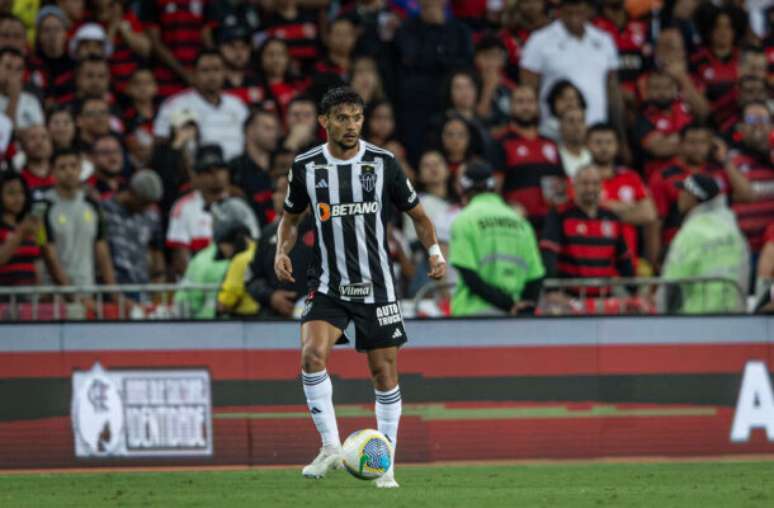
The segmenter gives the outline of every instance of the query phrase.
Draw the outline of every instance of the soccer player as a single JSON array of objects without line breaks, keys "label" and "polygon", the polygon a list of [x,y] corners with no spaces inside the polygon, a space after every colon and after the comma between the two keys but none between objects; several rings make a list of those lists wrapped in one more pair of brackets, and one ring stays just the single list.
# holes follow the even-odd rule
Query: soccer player
[{"label": "soccer player", "polygon": [[[430,278],[441,279],[447,270],[433,226],[393,154],[359,139],[364,119],[362,98],[348,86],[327,91],[321,102],[319,122],[326,131],[328,142],[297,156],[288,175],[290,183],[278,232],[274,267],[279,281],[294,282],[293,269],[289,254],[297,238],[297,227],[308,206],[315,220],[315,253],[309,276],[309,290],[302,318],[301,336],[302,346],[301,362],[303,387],[310,413],[323,442],[320,453],[302,472],[306,478],[320,478],[341,464],[341,446],[332,399],[332,384],[325,368],[334,344],[349,342],[343,330],[354,320],[357,350],[366,353],[375,391],[378,430],[387,436],[395,448],[401,408],[401,394],[398,384],[397,351],[407,338],[397,299],[387,246],[386,230],[394,207],[412,218],[419,240],[429,253]],[[376,483],[377,487],[392,488],[400,486],[395,480],[394,465]]]}]

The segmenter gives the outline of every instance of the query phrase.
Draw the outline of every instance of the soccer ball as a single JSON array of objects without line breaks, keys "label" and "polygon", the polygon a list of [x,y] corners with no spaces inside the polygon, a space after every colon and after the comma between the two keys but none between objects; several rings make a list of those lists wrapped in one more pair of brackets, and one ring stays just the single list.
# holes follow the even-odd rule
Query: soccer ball
[{"label": "soccer ball", "polygon": [[345,441],[342,446],[343,463],[347,471],[356,478],[364,480],[373,480],[378,478],[388,471],[392,463],[393,446],[387,438],[377,430],[365,429],[352,433]]}]

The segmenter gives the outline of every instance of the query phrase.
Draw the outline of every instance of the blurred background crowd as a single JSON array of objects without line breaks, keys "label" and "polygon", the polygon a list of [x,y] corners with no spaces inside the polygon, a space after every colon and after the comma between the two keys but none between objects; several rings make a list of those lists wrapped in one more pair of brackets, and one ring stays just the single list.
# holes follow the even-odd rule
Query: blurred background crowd
[{"label": "blurred background crowd", "polygon": [[[774,274],[774,177],[771,118],[774,57],[774,11],[771,0],[340,0],[0,0],[0,286],[178,283],[221,284],[217,304],[192,291],[177,295],[201,317],[225,314],[289,316],[305,292],[303,276],[295,287],[279,285],[273,275],[274,234],[294,156],[325,140],[316,118],[319,99],[329,88],[349,83],[367,102],[363,138],[394,153],[417,188],[454,265],[454,219],[475,198],[462,183],[469,168],[477,167],[475,178],[494,181],[481,190],[500,196],[532,230],[540,269],[528,269],[504,303],[474,285],[473,292],[496,309],[510,310],[531,278],[725,276],[750,293]],[[403,298],[411,298],[427,283],[425,255],[408,223],[399,218],[387,234]],[[314,233],[308,220],[299,236],[298,263],[308,262]],[[685,290],[678,305],[689,310],[691,297]],[[122,298],[136,303],[143,298],[128,291]],[[498,286],[484,271],[483,283]]]}]

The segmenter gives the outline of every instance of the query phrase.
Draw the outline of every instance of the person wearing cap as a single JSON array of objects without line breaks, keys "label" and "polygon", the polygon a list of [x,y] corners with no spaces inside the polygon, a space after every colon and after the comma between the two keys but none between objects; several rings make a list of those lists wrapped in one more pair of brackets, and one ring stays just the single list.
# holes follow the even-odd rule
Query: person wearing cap
[{"label": "person wearing cap", "polygon": [[219,313],[240,316],[256,316],[260,309],[260,305],[247,290],[246,281],[250,279],[249,266],[255,254],[256,245],[255,240],[258,234],[257,227],[257,222],[252,211],[245,201],[239,198],[229,198],[215,204],[210,208],[213,218],[213,243],[217,246],[218,257],[229,259],[229,266],[220,288],[217,308]]},{"label": "person wearing cap", "polygon": [[100,24],[91,22],[81,25],[69,40],[69,53],[71,58],[76,61],[81,61],[89,57],[106,58],[112,55],[113,49],[112,43],[108,41],[106,32]]},{"label": "person wearing cap", "polygon": [[452,224],[449,251],[449,262],[459,273],[458,283],[452,298],[451,311],[454,316],[515,314],[532,312],[537,301],[545,272],[534,231],[528,221],[513,210],[495,191],[495,181],[491,167],[484,163],[477,162],[470,165],[460,179],[465,207],[457,216]]},{"label": "person wearing cap", "polygon": [[160,218],[156,206],[162,195],[163,189],[161,180],[156,173],[148,169],[144,169],[137,172],[132,176],[126,189],[118,192],[110,199],[101,203],[105,225],[107,241],[109,245],[117,284],[146,284],[152,282],[163,282],[165,277],[165,266],[163,252],[163,235]]},{"label": "person wearing cap", "polygon": [[74,62],[69,56],[67,40],[70,23],[64,12],[58,7],[54,5],[45,5],[38,11],[35,24],[36,28],[34,48],[34,56],[31,60],[31,76],[41,90],[44,98],[44,105],[47,107],[64,102],[63,98],[72,92],[74,73]]},{"label": "person wearing cap", "polygon": [[210,144],[199,147],[195,156],[192,182],[194,190],[178,199],[173,206],[167,230],[166,245],[172,252],[172,262],[174,273],[181,275],[185,272],[190,256],[210,244],[212,236],[212,219],[208,209],[212,204],[228,197],[229,179],[229,170],[223,158],[223,151],[219,146]]},{"label": "person wearing cap", "polygon": [[225,64],[225,77],[224,88],[228,93],[236,95],[246,104],[255,104],[265,99],[260,84],[251,71],[250,64],[252,57],[252,47],[250,43],[250,32],[244,25],[239,24],[221,27],[218,33],[218,47]]},{"label": "person wearing cap", "polygon": [[[721,277],[736,282],[743,295],[747,295],[749,276],[749,249],[745,238],[716,181],[712,176],[696,173],[675,184],[679,190],[678,207],[684,217],[682,225],[670,245],[662,271],[662,277],[670,281],[688,277]],[[660,292],[659,302],[665,311],[689,314],[740,312],[744,311],[744,300],[729,284],[717,282],[670,284]]]}]

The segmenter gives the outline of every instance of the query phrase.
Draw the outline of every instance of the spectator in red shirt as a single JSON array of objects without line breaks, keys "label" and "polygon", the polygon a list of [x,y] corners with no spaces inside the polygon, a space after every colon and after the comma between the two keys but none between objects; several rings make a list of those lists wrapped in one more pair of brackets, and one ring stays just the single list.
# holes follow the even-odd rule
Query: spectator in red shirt
[{"label": "spectator in red shirt", "polygon": [[699,8],[696,15],[697,26],[701,35],[703,44],[691,58],[692,70],[696,80],[702,84],[712,112],[712,121],[719,126],[727,116],[733,113],[735,98],[735,84],[739,76],[739,63],[740,53],[738,46],[747,29],[747,15],[740,9],[729,5],[721,8],[708,3]]},{"label": "spectator in red shirt", "polygon": [[73,88],[75,62],[70,57],[67,48],[67,28],[69,23],[64,13],[58,7],[49,5],[41,8],[36,19],[36,33],[34,57],[31,61],[32,75],[32,81],[43,93],[43,102],[47,107],[56,104],[63,104]]},{"label": "spectator in red shirt", "polygon": [[94,18],[104,27],[107,34],[107,40],[112,46],[112,53],[109,57],[110,70],[114,87],[117,92],[123,93],[133,72],[150,54],[152,49],[150,37],[145,33],[142,24],[133,12],[125,9],[121,0],[93,0]]},{"label": "spectator in red shirt", "polygon": [[765,104],[760,102],[753,102],[744,107],[742,121],[736,126],[736,135],[741,139],[736,147],[729,152],[733,163],[750,182],[755,196],[755,201],[751,203],[734,203],[732,207],[741,228],[747,239],[753,255],[758,253],[762,247],[764,230],[769,224],[774,223],[774,150],[771,145],[772,127],[770,113]]},{"label": "spectator in red shirt", "polygon": [[277,38],[285,41],[289,50],[289,55],[301,66],[295,71],[300,71],[311,66],[319,57],[319,38],[318,21],[314,12],[299,7],[297,0],[276,0],[273,4],[262,24],[265,28],[255,36],[258,43],[268,38]]},{"label": "spectator in red shirt", "polygon": [[[691,114],[698,120],[704,120],[709,113],[709,104],[704,95],[704,89],[702,83],[693,76],[689,71],[687,55],[683,38],[678,29],[674,28],[666,28],[659,34],[654,53],[654,70],[666,71],[677,83],[679,97],[685,102]],[[644,89],[648,73],[639,79],[638,91],[641,96],[645,96]]]},{"label": "spectator in red shirt", "polygon": [[610,124],[594,124],[587,132],[587,142],[592,158],[592,164],[598,171],[602,179],[602,196],[600,204],[614,212],[624,223],[624,236],[636,268],[640,254],[638,239],[637,226],[643,226],[652,223],[657,217],[655,206],[640,176],[635,171],[616,164],[616,158],[619,153],[619,141],[615,130]]},{"label": "spectator in red shirt", "polygon": [[732,202],[751,202],[755,197],[750,183],[734,164],[733,160],[729,158],[726,145],[718,138],[713,139],[711,129],[699,124],[691,124],[682,129],[679,155],[669,167],[652,175],[649,181],[649,186],[660,218],[645,229],[645,256],[652,266],[658,266],[664,249],[675,235],[682,221],[681,215],[677,206],[677,200],[679,192],[676,183],[683,180],[690,174],[701,173],[714,177],[721,191],[727,195]]},{"label": "spectator in red shirt", "polygon": [[567,177],[561,164],[556,144],[538,133],[539,112],[536,91],[529,86],[521,85],[514,90],[511,103],[511,120],[506,130],[498,135],[497,139],[502,150],[496,176],[498,187],[509,204],[521,207],[536,231],[542,230],[543,221],[551,206],[563,204],[566,200],[566,189]]},{"label": "spectator in red shirt", "polygon": [[159,65],[155,69],[160,95],[165,98],[177,93],[187,86],[193,86],[194,82],[192,71],[195,61],[203,48],[202,34],[207,22],[203,14],[208,0],[141,0],[139,9],[141,20],[146,28],[151,41],[154,56]]},{"label": "spectator in red shirt", "polygon": [[36,236],[41,227],[41,221],[39,217],[30,213],[31,205],[31,195],[22,177],[13,171],[4,171],[0,177],[0,286],[24,286],[37,285],[39,278],[36,268],[36,262],[40,257],[40,249],[38,245]]},{"label": "spectator in red shirt", "polygon": [[59,107],[50,111],[48,115],[47,127],[55,149],[68,148],[74,146],[76,135],[76,128],[73,114],[69,108]]},{"label": "spectator in red shirt", "polygon": [[680,133],[684,127],[691,123],[693,119],[683,101],[679,99],[677,83],[669,73],[662,71],[654,71],[648,75],[646,83],[645,93],[641,111],[636,121],[634,129],[634,138],[638,141],[635,152],[639,155],[638,159],[642,162],[644,174],[647,179],[653,174],[665,168],[678,153],[680,146]]},{"label": "spectator in red shirt", "polygon": [[653,51],[648,19],[632,19],[627,12],[624,0],[604,0],[599,15],[594,19],[593,24],[606,32],[613,38],[619,53],[619,81],[624,89],[625,97],[629,102],[633,102],[636,94],[636,82],[638,77],[643,71],[647,60]]},{"label": "spectator in red shirt", "polygon": [[[556,210],[551,210],[546,219],[540,244],[547,277],[574,278],[619,277],[630,277],[634,275],[632,260],[624,235],[625,225],[614,212],[601,205],[602,177],[594,166],[586,166],[579,171],[574,182],[575,194],[574,201]],[[599,292],[592,289],[586,292],[591,297]]]},{"label": "spectator in red shirt", "polygon": [[266,99],[272,102],[281,118],[284,118],[290,103],[294,97],[302,92],[306,87],[306,83],[298,78],[291,72],[290,61],[287,43],[281,39],[269,38],[258,48],[257,59],[259,66],[259,74]]},{"label": "spectator in red shirt", "polygon": [[55,182],[51,173],[50,159],[53,153],[53,144],[50,136],[45,126],[37,125],[24,130],[20,135],[21,145],[25,162],[20,173],[27,187],[38,199],[40,194],[53,186]]},{"label": "spectator in red shirt", "polygon": [[743,111],[746,106],[754,102],[767,102],[770,96],[766,82],[766,80],[754,75],[742,75],[737,84],[737,99],[734,105],[734,110],[719,126],[719,130],[725,137],[732,136],[736,125],[743,121]]}]

